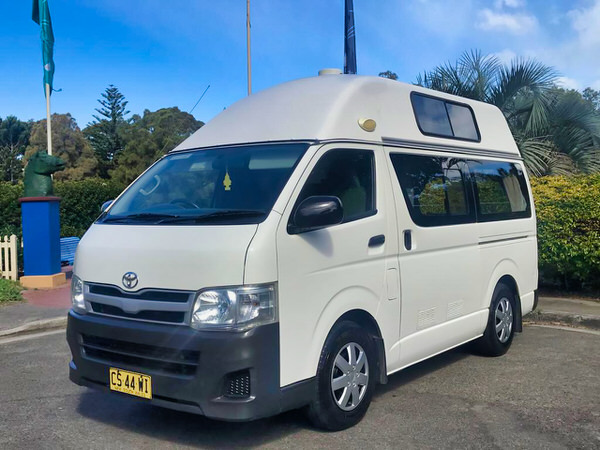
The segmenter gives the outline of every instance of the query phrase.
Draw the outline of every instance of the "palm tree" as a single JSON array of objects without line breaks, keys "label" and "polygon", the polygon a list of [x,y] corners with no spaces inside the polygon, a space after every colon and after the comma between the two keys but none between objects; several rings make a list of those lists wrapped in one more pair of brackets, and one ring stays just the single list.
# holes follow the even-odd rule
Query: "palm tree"
[{"label": "palm tree", "polygon": [[493,104],[502,110],[520,149],[528,170],[535,175],[600,171],[600,116],[591,103],[585,100],[575,91],[566,91],[555,86],[559,75],[555,70],[532,59],[515,58],[510,64],[502,64],[498,58],[492,55],[484,55],[479,51],[464,52],[455,64],[447,63],[418,75],[416,84],[433,89]]}]

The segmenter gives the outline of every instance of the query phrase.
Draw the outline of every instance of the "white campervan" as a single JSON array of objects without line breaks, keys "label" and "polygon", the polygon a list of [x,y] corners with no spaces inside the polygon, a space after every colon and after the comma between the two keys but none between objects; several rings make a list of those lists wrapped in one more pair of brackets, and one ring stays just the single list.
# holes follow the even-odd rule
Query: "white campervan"
[{"label": "white campervan", "polygon": [[495,106],[377,77],[326,75],[282,84],[244,99],[227,109],[151,167],[122,193],[88,230],[78,247],[72,284],[73,307],[68,318],[68,340],[72,353],[69,378],[78,384],[132,395],[154,404],[228,420],[250,420],[305,406],[316,426],[339,430],[357,423],[366,412],[377,384],[386,382],[389,374],[472,340],[487,355],[501,355],[508,349],[523,317],[535,307],[537,283],[536,225],[533,202],[523,162],[502,113]]}]

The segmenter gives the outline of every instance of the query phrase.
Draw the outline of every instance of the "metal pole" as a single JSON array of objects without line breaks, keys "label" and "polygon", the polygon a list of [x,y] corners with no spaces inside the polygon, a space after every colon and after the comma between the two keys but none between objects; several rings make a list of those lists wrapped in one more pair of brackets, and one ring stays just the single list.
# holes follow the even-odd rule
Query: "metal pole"
[{"label": "metal pole", "polygon": [[52,155],[52,147],[51,130],[51,126],[50,103],[50,85],[46,84],[46,101],[47,123],[47,150],[49,155]]},{"label": "metal pole", "polygon": [[246,24],[247,28],[247,67],[248,89],[248,95],[251,95],[252,90],[251,85],[251,56],[250,33],[250,0],[247,0],[247,20]]}]

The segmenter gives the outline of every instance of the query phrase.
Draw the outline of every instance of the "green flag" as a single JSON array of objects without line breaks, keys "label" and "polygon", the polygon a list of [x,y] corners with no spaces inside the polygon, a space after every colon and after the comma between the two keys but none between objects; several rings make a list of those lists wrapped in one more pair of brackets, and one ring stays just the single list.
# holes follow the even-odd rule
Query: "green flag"
[{"label": "green flag", "polygon": [[52,92],[53,86],[53,78],[55,68],[53,58],[54,37],[53,33],[50,13],[48,5],[48,0],[33,0],[32,20],[41,26],[41,30],[40,35],[42,43],[43,64],[44,72],[44,93],[46,84],[50,85],[50,93]]}]

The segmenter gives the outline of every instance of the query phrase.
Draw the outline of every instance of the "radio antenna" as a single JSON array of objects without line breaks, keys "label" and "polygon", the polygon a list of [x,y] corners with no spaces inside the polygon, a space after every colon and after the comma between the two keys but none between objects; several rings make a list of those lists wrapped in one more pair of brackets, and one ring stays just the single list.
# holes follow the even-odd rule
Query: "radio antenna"
[{"label": "radio antenna", "polygon": [[210,87],[210,83],[205,89],[200,97],[193,107],[189,112],[191,114],[192,112],[202,99],[207,91]]}]

